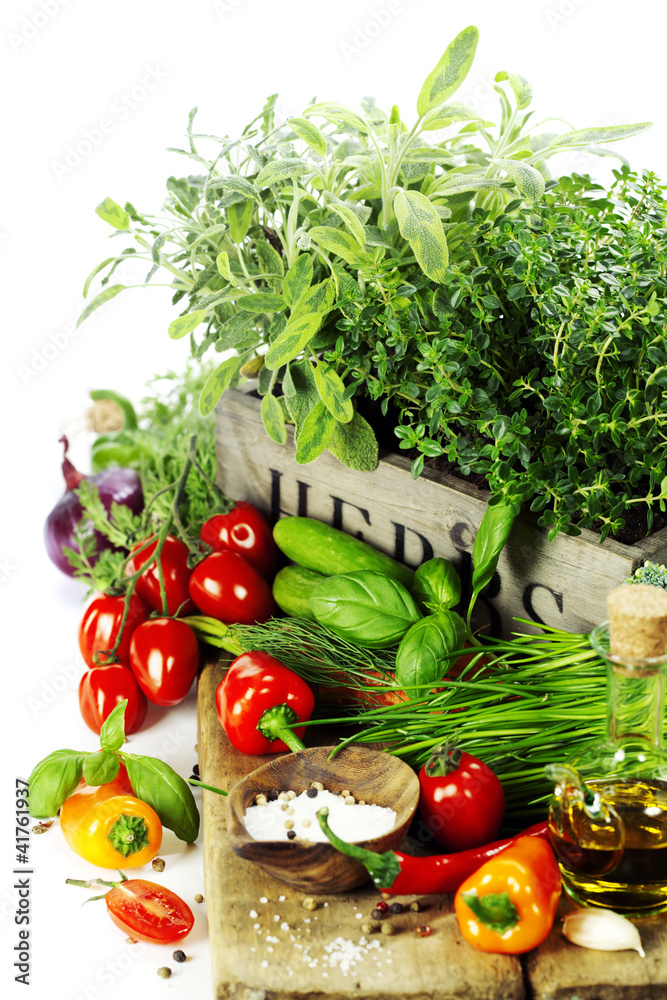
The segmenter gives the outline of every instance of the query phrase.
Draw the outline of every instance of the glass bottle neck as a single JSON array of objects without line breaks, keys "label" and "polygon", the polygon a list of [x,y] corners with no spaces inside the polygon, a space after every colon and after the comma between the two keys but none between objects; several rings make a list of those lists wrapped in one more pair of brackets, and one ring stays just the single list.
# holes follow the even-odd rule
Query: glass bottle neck
[{"label": "glass bottle neck", "polygon": [[607,735],[609,740],[614,742],[631,738],[638,738],[662,748],[663,743],[665,683],[665,665],[631,666],[620,664],[607,660],[608,688],[609,703],[608,708]]}]

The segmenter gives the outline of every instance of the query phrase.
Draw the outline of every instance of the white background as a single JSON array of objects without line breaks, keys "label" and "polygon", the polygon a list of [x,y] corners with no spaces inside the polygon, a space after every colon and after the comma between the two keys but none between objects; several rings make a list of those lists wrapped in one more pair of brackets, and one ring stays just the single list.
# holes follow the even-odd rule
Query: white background
[{"label": "white background", "polygon": [[[82,667],[76,640],[83,590],[48,563],[41,540],[44,517],[61,494],[59,437],[65,430],[74,438],[72,458],[86,472],[89,440],[83,431],[88,391],[111,387],[137,400],[151,375],[184,365],[186,345],[169,341],[165,331],[174,314],[167,288],[125,292],[74,333],[84,278],[96,263],[121,247],[93,210],[106,195],[149,212],[160,210],[166,177],[188,172],[188,162],[164,149],[182,144],[189,109],[199,105],[198,130],[232,135],[258,112],[268,94],[279,91],[281,114],[298,114],[314,97],[352,103],[371,93],[386,107],[396,102],[408,123],[421,83],[453,36],[470,22],[479,26],[481,38],[474,67],[456,99],[467,100],[493,121],[497,111],[491,82],[498,69],[518,72],[534,83],[536,119],[555,114],[576,127],[653,120],[654,128],[620,147],[636,167],[650,167],[667,178],[667,131],[664,77],[667,7],[659,0],[476,0],[455,4],[442,0],[338,0],[334,5],[308,0],[100,0],[5,0],[0,15],[0,88],[2,107],[0,170],[0,274],[2,278],[2,504],[0,563],[3,655],[0,886],[0,968],[14,995],[41,1000],[107,1000],[165,990],[172,998],[208,996],[211,990],[204,906],[197,907],[197,924],[185,947],[192,959],[165,982],[155,976],[173,950],[129,945],[108,920],[102,902],[80,907],[85,891],[64,885],[64,879],[94,874],[64,844],[57,828],[32,840],[31,992],[13,983],[14,908],[14,778],[26,777],[37,760],[56,748],[94,749],[95,738],[79,718],[76,687]],[[176,711],[151,714],[149,727],[132,739],[132,749],[164,757],[186,777],[195,759],[194,697]],[[200,844],[186,850],[168,836],[163,852],[168,867],[160,879],[189,899],[203,888]],[[612,161],[581,160],[562,157],[559,170],[587,169],[604,178]]]}]

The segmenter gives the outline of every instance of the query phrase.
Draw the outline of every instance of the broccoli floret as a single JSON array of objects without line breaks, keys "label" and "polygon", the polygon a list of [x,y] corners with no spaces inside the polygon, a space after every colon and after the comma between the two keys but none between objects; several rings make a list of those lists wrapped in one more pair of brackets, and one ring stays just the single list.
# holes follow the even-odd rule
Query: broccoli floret
[{"label": "broccoli floret", "polygon": [[667,590],[667,566],[647,561],[642,566],[637,568],[632,575],[632,576],[623,580],[623,584],[644,584],[657,586]]}]

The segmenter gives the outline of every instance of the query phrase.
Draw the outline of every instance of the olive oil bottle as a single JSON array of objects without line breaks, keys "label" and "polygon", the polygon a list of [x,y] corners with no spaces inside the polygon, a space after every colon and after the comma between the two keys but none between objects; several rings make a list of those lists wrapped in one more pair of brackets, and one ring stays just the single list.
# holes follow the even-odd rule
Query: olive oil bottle
[{"label": "olive oil bottle", "polygon": [[625,585],[608,594],[609,621],[591,632],[591,644],[607,664],[608,711],[606,740],[588,746],[564,765],[551,765],[546,772],[556,785],[549,812],[549,832],[559,863],[565,890],[583,905],[600,905],[628,915],[638,916],[667,911],[667,752],[663,747],[665,680],[667,669],[667,590],[645,585]]}]

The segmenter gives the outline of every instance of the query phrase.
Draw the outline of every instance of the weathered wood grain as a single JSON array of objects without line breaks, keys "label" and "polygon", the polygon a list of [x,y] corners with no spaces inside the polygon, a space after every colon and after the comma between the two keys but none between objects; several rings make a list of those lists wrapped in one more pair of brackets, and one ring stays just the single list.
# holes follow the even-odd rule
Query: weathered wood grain
[{"label": "weathered wood grain", "polygon": [[[229,496],[254,502],[276,521],[280,515],[308,515],[335,525],[414,567],[434,554],[453,560],[462,578],[465,604],[470,591],[471,553],[474,536],[485,510],[488,494],[452,476],[433,478],[427,473],[413,481],[408,460],[396,455],[385,455],[374,473],[361,473],[348,469],[327,453],[306,466],[296,465],[291,437],[286,446],[275,444],[266,435],[260,418],[260,400],[240,391],[226,392],[216,411],[218,477]],[[596,534],[585,530],[578,538],[559,535],[552,543],[529,515],[517,521],[499,562],[498,572],[478,602],[475,627],[488,626],[496,635],[516,630],[516,616],[577,632],[586,631],[607,617],[606,594],[647,559],[667,563],[667,528],[630,547],[609,539],[601,545]]]}]

